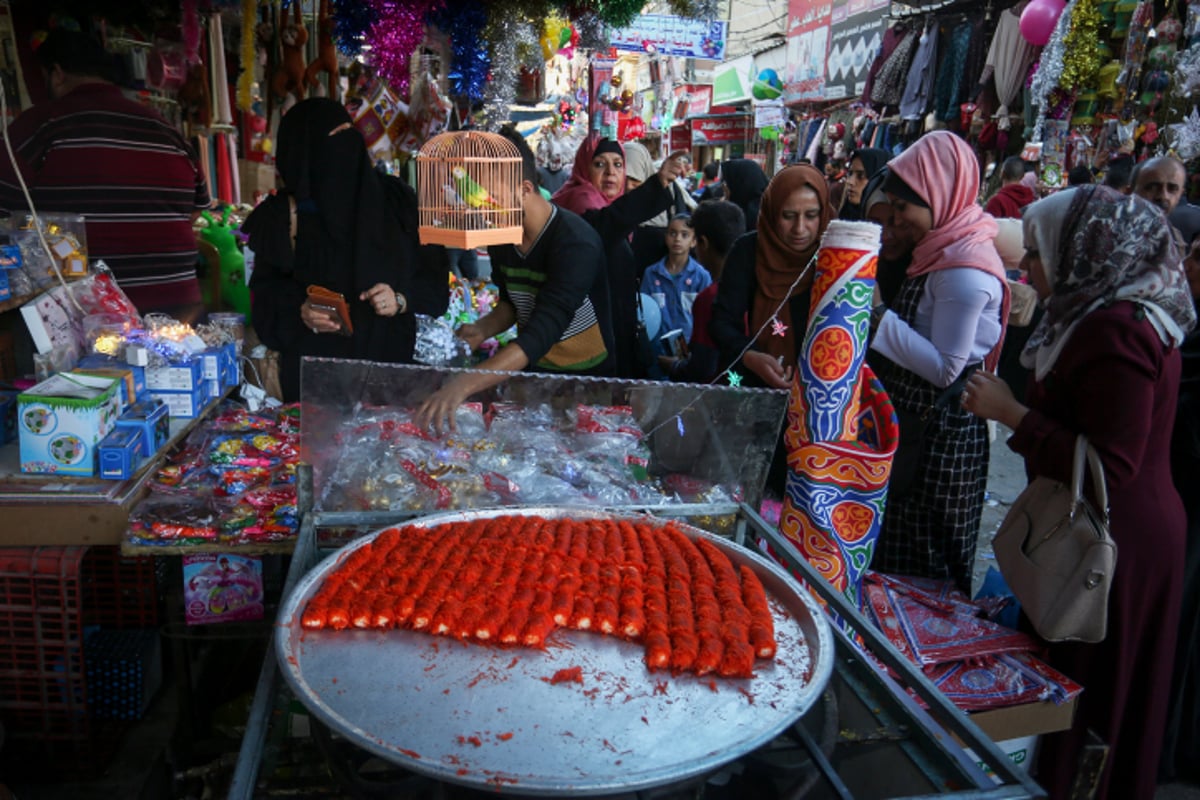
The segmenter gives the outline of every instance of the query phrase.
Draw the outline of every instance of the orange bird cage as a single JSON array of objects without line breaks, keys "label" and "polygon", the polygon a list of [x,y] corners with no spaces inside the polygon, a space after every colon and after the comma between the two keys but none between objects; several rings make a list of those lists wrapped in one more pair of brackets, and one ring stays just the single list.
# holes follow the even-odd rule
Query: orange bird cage
[{"label": "orange bird cage", "polygon": [[427,141],[417,156],[417,179],[419,195],[419,237],[422,244],[437,244],[465,249],[497,244],[520,244],[522,237],[521,177],[522,165],[520,153],[514,144],[498,134],[475,131],[441,133]]}]

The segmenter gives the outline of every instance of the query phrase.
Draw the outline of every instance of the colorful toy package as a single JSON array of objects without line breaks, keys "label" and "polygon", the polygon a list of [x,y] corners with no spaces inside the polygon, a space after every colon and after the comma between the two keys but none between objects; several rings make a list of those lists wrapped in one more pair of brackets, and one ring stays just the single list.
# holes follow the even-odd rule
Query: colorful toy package
[{"label": "colorful toy package", "polygon": [[261,558],[231,554],[197,554],[183,556],[183,573],[186,624],[191,625],[262,619],[264,614],[262,569]]}]

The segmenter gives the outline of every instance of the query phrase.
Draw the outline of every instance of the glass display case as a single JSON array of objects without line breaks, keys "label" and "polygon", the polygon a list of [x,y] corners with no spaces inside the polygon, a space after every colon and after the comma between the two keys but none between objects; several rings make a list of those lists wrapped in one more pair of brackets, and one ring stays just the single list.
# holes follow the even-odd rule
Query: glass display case
[{"label": "glass display case", "polygon": [[431,511],[517,505],[596,505],[611,507],[728,503],[758,505],[784,417],[787,393],[779,390],[510,373],[502,383],[470,399],[456,412],[455,429],[439,436],[414,424],[413,411],[447,380],[466,370],[305,358],[300,378],[304,410],[301,460],[313,466],[315,508],[325,511]]}]

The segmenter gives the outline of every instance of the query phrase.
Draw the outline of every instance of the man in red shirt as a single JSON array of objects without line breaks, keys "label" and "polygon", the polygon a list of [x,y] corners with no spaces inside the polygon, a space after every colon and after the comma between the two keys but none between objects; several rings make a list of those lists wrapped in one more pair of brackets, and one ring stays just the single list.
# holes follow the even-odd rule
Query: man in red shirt
[{"label": "man in red shirt", "polygon": [[[104,260],[127,295],[142,313],[160,310],[190,323],[204,312],[196,272],[197,251],[191,222],[196,211],[210,205],[210,196],[194,152],[178,130],[152,110],[123,94],[121,88],[110,81],[111,59],[96,40],[80,32],[56,28],[35,51],[52,99],[23,112],[9,127],[9,138],[38,212],[68,212],[85,216],[89,260]],[[10,160],[0,150],[0,207],[18,215],[28,207]]]},{"label": "man in red shirt", "polygon": [[984,210],[996,218],[1020,218],[1022,209],[1036,199],[1033,190],[1021,182],[1025,174],[1025,164],[1019,156],[1014,156],[1004,159],[1001,168],[1002,187],[986,204]]}]

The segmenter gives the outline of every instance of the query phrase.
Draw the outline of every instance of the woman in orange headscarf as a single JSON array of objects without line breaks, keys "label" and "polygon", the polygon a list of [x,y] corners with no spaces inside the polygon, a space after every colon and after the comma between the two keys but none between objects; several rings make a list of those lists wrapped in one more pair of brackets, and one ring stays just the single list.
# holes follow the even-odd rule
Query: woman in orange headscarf
[{"label": "woman in orange headscarf", "polygon": [[727,257],[709,330],[721,353],[721,369],[732,367],[744,378],[744,385],[789,389],[806,326],[815,255],[832,214],[826,181],[821,173],[809,165],[793,165],[774,175],[762,197],[756,229],[743,235],[733,245]]}]

